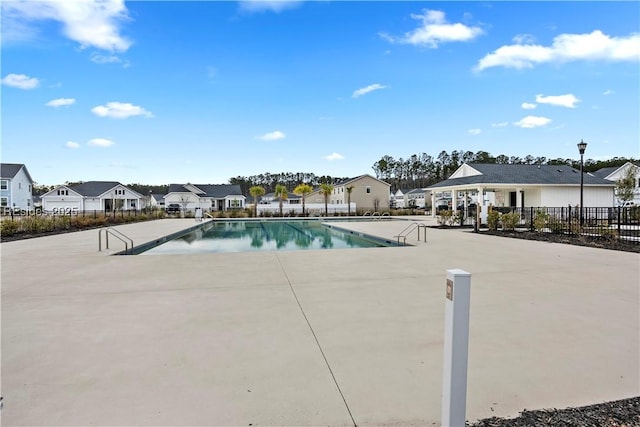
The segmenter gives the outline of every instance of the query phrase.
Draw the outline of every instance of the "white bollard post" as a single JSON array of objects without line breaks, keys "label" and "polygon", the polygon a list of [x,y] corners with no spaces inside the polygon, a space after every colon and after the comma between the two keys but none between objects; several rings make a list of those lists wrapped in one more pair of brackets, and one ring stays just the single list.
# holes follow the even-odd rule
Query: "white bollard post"
[{"label": "white bollard post", "polygon": [[458,269],[447,270],[445,309],[445,326],[443,372],[442,406],[441,421],[442,427],[465,427],[466,410],[467,372],[469,325],[470,291],[471,273]]}]

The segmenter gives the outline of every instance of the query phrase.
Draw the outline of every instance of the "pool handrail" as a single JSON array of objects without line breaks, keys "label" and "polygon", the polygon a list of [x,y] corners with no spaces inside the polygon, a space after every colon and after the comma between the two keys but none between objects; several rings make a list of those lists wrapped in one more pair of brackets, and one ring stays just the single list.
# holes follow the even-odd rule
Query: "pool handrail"
[{"label": "pool handrail", "polygon": [[[105,231],[105,249],[109,250],[109,244],[108,237],[110,232],[115,237],[121,241],[125,244],[125,253],[129,253],[129,250],[133,251],[134,244],[133,240],[118,230],[111,227],[103,228],[99,229],[99,234],[98,238],[99,242],[99,252],[103,251],[102,250],[102,232]],[[130,247],[128,246],[129,242],[131,245]]]}]

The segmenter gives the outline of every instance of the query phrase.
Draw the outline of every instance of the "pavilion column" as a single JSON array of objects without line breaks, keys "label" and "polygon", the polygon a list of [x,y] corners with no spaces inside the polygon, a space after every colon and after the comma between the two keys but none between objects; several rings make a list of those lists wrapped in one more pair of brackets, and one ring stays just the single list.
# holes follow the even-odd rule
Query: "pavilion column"
[{"label": "pavilion column", "polygon": [[431,193],[431,207],[432,205],[431,212],[431,217],[434,218],[436,217],[436,212],[435,197],[435,193],[433,190]]}]

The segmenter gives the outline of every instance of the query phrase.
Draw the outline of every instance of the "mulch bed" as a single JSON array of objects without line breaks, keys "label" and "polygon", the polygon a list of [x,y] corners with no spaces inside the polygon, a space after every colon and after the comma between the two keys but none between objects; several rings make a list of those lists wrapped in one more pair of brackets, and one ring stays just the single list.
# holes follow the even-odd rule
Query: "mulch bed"
[{"label": "mulch bed", "polygon": [[71,227],[67,229],[51,231],[47,232],[31,233],[17,233],[10,236],[0,235],[0,242],[7,242],[30,239],[40,237],[52,236],[54,235],[70,233],[79,231],[83,231],[102,228],[106,226],[90,226],[79,228]]},{"label": "mulch bed", "polygon": [[559,243],[613,250],[640,253],[640,242],[633,242],[619,239],[598,237],[579,236],[573,235],[526,231],[507,231],[497,230],[491,231],[488,230],[479,232],[483,234],[506,237],[540,241],[544,241],[552,243]]},{"label": "mulch bed", "polygon": [[494,417],[481,420],[471,424],[465,424],[471,427],[528,427],[532,426],[547,427],[640,427],[640,397],[620,400],[576,408],[536,410],[532,411],[524,410],[518,417],[510,419]]}]

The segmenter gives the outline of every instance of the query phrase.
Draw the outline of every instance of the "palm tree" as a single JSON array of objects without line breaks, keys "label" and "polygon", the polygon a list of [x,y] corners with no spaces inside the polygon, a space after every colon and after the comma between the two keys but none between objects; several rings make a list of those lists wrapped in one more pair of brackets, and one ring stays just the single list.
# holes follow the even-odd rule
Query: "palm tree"
[{"label": "palm tree", "polygon": [[258,217],[257,212],[258,198],[264,195],[265,193],[265,189],[261,186],[252,186],[249,190],[250,195],[254,198],[255,210],[255,217]]},{"label": "palm tree", "polygon": [[350,185],[346,187],[347,194],[348,208],[348,216],[350,216],[350,208],[351,194],[353,190],[355,187],[354,185]]},{"label": "palm tree", "polygon": [[332,194],[334,187],[332,184],[327,183],[324,183],[320,184],[320,194],[322,194],[324,198],[325,208],[325,216],[328,216],[328,200],[330,195]]},{"label": "palm tree", "polygon": [[281,184],[277,184],[275,188],[275,192],[274,193],[275,197],[278,197],[279,201],[279,205],[280,215],[282,218],[283,214],[283,200],[286,200],[288,197],[288,192],[287,187]]},{"label": "palm tree", "polygon": [[302,198],[302,214],[304,218],[305,216],[305,198],[307,194],[312,193],[313,189],[309,184],[303,183],[297,186],[293,191],[296,194],[301,196]]}]

